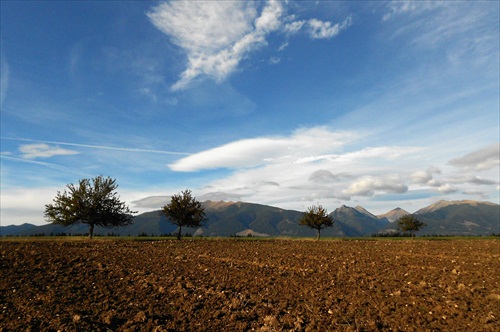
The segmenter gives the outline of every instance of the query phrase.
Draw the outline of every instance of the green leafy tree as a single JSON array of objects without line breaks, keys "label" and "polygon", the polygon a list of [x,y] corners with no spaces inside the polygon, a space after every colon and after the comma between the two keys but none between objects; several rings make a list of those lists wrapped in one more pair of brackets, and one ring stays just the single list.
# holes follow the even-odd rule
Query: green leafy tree
[{"label": "green leafy tree", "polygon": [[98,226],[110,228],[132,224],[133,214],[137,212],[131,211],[120,199],[115,191],[118,186],[115,180],[108,177],[99,176],[91,180],[89,179],[80,179],[78,185],[71,184],[67,185],[67,189],[62,193],[58,191],[53,203],[45,205],[45,218],[50,222],[67,226],[81,223],[89,225],[89,238],[93,239],[94,227]]},{"label": "green leafy tree", "polygon": [[398,220],[398,229],[404,232],[410,232],[412,239],[415,237],[415,232],[419,231],[421,229],[426,226],[426,224],[420,221],[413,215],[405,215]]},{"label": "green leafy tree", "polygon": [[314,206],[309,207],[307,211],[303,214],[301,219],[299,220],[299,224],[317,230],[317,240],[321,239],[320,238],[320,233],[322,229],[333,226],[334,222],[333,218],[328,214],[327,210],[320,205]]},{"label": "green leafy tree", "polygon": [[170,203],[165,205],[161,208],[161,213],[167,217],[167,221],[179,227],[178,228],[177,239],[180,240],[181,236],[182,227],[198,227],[203,226],[206,220],[205,215],[204,208],[201,203],[192,196],[191,191],[186,189],[186,190],[180,193],[172,196]]}]

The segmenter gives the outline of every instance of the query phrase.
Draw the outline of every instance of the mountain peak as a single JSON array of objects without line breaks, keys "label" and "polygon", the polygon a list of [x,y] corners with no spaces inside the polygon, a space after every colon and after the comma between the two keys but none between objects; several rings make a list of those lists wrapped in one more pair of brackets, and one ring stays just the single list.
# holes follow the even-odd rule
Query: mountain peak
[{"label": "mountain peak", "polygon": [[384,218],[390,221],[390,222],[394,222],[398,220],[405,215],[409,215],[410,213],[405,210],[401,208],[398,207],[384,214],[378,215],[377,218],[382,219]]},{"label": "mountain peak", "polygon": [[376,218],[376,216],[361,206],[357,205],[354,209],[363,214],[367,215],[371,217]]}]

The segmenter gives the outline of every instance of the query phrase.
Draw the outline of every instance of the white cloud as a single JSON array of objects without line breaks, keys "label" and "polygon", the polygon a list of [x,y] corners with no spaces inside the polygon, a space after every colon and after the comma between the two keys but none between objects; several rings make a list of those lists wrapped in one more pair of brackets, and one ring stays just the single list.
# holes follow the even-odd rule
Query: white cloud
[{"label": "white cloud", "polygon": [[413,172],[410,176],[412,183],[421,184],[426,184],[433,180],[433,174],[440,174],[441,172],[440,168],[434,167],[430,167],[425,171],[417,171]]},{"label": "white cloud", "polygon": [[353,196],[373,196],[377,192],[397,193],[400,194],[404,193],[409,189],[406,185],[402,183],[402,179],[397,175],[389,175],[391,176],[376,177],[368,176],[362,177],[354,182],[346,189],[343,192],[348,195]]},{"label": "white cloud", "polygon": [[[248,57],[251,52],[267,45],[267,35],[277,31],[283,31],[289,35],[298,33],[307,21],[294,21],[295,16],[285,16],[287,2],[267,0],[259,14],[256,2],[238,1],[177,1],[165,2],[155,7],[147,14],[152,24],[169,37],[173,43],[180,47],[187,53],[187,68],[182,72],[178,81],[170,87],[174,90],[186,89],[194,80],[208,77],[220,83],[236,70],[242,60]],[[341,23],[334,24],[330,22],[313,19],[308,21],[309,34],[313,39],[331,38],[351,25],[353,18],[349,17]],[[286,43],[278,51],[283,51]]]},{"label": "white cloud", "polygon": [[217,52],[228,47],[252,30],[252,24],[257,14],[254,4],[250,2],[231,1],[227,2],[217,1],[175,1],[171,2],[164,2],[154,8],[148,15],[154,25],[163,32],[171,37],[174,43],[179,46],[192,53]]},{"label": "white cloud", "polygon": [[281,23],[281,17],[284,11],[281,1],[268,1],[267,5],[264,8],[261,14],[257,19],[255,23],[255,27],[257,31],[263,31],[268,33],[276,30],[280,27]]},{"label": "white cloud", "polygon": [[79,154],[79,152],[72,150],[64,149],[58,146],[51,146],[47,144],[43,143],[39,143],[35,144],[29,144],[20,146],[19,150],[22,154],[22,157],[26,159],[48,158],[59,155],[70,155]]},{"label": "white cloud", "polygon": [[496,143],[489,146],[476,151],[470,153],[462,157],[450,160],[449,163],[450,165],[461,168],[467,170],[474,170],[479,171],[488,170],[500,167],[500,143]]},{"label": "white cloud", "polygon": [[247,53],[265,44],[265,35],[277,29],[281,12],[281,4],[277,2],[269,2],[258,17],[254,2],[227,2],[175,1],[158,5],[148,15],[153,24],[160,30],[171,37],[172,42],[184,49],[188,57],[188,67],[181,75],[181,79],[171,87],[175,90],[185,88],[194,79],[200,76],[208,76],[219,82],[223,80],[236,69],[239,63]]},{"label": "white cloud", "polygon": [[443,194],[448,194],[458,192],[459,190],[458,188],[450,184],[443,184],[437,187],[436,188],[437,191]]}]

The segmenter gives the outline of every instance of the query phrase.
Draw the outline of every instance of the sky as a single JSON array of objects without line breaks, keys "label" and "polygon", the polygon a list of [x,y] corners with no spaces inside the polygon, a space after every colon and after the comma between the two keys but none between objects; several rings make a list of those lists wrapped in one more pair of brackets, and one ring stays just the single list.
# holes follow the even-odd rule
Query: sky
[{"label": "sky", "polygon": [[151,1],[1,1],[1,159],[1,225],[45,224],[44,209],[69,184],[103,175],[117,180],[119,197],[138,213],[155,210],[167,203],[168,197],[189,188],[198,200],[249,202],[302,211],[317,203],[332,211],[342,205],[362,206],[375,215],[400,207],[411,213],[440,200],[476,200],[500,203],[499,1]]}]

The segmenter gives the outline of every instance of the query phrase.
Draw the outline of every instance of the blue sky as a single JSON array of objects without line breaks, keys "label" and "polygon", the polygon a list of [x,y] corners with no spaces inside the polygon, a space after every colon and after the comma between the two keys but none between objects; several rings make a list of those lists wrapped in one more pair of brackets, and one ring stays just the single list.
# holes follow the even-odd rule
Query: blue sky
[{"label": "blue sky", "polygon": [[330,211],[342,205],[361,206],[378,215],[399,206],[411,212],[440,200],[481,200],[499,203],[500,162],[499,2],[495,1],[371,1],[235,2],[227,1],[153,2],[1,1],[1,225],[28,223],[44,224],[43,209],[69,183],[99,175],[115,177],[121,198],[139,212],[154,210],[165,204],[168,196],[189,188],[199,200],[245,201],[304,211],[308,206],[320,203]]}]

